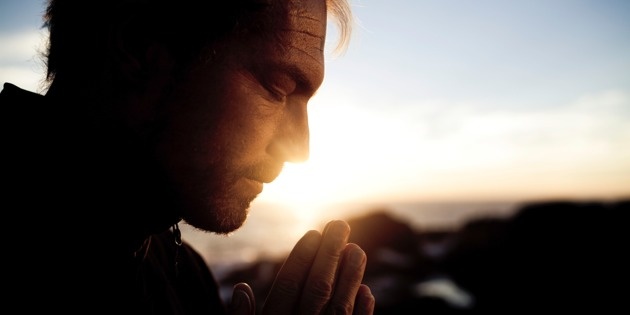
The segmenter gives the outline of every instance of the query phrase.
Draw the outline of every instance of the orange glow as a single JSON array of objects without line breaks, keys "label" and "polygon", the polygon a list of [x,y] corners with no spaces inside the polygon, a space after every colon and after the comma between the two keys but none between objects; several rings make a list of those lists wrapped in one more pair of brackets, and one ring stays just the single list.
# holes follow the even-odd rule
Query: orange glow
[{"label": "orange glow", "polygon": [[[439,201],[519,201],[560,198],[577,199],[612,199],[630,196],[630,188],[627,184],[630,173],[630,148],[618,144],[626,142],[628,128],[614,113],[624,107],[630,97],[625,93],[611,92],[580,99],[564,108],[544,113],[533,111],[516,116],[507,115],[500,111],[479,112],[464,104],[448,111],[443,108],[454,108],[441,103],[420,102],[410,111],[371,111],[369,106],[354,105],[356,101],[323,94],[316,95],[309,108],[311,131],[311,156],[308,162],[300,164],[288,164],[278,179],[265,187],[259,200],[287,206],[303,222],[310,222],[322,216],[322,210],[335,204],[358,201],[368,203]],[[616,131],[616,136],[604,136],[608,130]],[[604,104],[610,109],[607,113],[599,111]]]}]

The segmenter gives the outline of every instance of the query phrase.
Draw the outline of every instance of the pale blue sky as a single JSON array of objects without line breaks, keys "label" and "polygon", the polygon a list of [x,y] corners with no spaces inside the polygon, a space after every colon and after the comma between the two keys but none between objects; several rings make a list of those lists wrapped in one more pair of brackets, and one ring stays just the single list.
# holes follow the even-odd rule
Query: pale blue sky
[{"label": "pale blue sky", "polygon": [[[266,188],[261,198],[267,200],[284,200],[289,202],[362,198],[433,199],[535,198],[540,197],[613,198],[630,194],[630,1],[612,0],[537,0],[517,1],[495,0],[405,0],[353,0],[352,5],[357,21],[349,49],[342,57],[328,57],[325,83],[311,103],[312,159],[306,164],[289,168],[277,181]],[[36,89],[42,68],[32,59],[41,37],[41,0],[2,1],[0,5],[0,81],[16,82],[28,89]]]},{"label": "pale blue sky", "polygon": [[[521,1],[490,0],[472,1],[435,0],[431,1],[387,1],[363,0],[352,2],[361,24],[348,58],[344,59],[344,84],[366,97],[385,97],[394,103],[423,98],[445,98],[464,101],[474,99],[507,102],[511,106],[551,106],[573,100],[577,93],[597,93],[607,89],[628,89],[630,82],[630,1],[535,0]],[[383,81],[390,83],[384,87]]]}]

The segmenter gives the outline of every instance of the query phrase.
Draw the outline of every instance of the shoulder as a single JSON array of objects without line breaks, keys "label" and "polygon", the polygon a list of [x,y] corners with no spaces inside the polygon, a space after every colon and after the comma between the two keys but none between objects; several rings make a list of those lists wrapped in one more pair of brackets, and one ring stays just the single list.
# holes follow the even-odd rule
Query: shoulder
[{"label": "shoulder", "polygon": [[8,83],[4,83],[2,91],[0,93],[0,103],[3,108],[7,106],[14,105],[34,105],[40,103],[44,101],[44,96],[40,94],[22,89],[13,84],[6,82]]},{"label": "shoulder", "polygon": [[43,95],[23,89],[11,83],[4,83],[0,92],[0,117],[3,128],[11,128],[13,134],[31,130],[34,124],[41,124],[51,120],[49,110],[51,106],[45,106],[47,99]]}]

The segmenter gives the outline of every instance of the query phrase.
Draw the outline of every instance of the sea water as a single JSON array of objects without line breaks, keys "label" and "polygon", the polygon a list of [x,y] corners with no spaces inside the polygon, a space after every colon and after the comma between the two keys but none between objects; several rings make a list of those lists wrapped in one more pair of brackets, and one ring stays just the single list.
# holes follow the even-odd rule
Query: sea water
[{"label": "sea water", "polygon": [[304,233],[311,229],[321,230],[327,221],[334,219],[348,219],[380,211],[388,213],[394,218],[408,224],[417,231],[454,230],[470,220],[481,217],[510,217],[518,208],[520,202],[493,201],[474,202],[416,202],[371,204],[349,203],[321,206],[317,209],[308,209],[308,213],[300,212],[300,209],[290,209],[285,205],[269,203],[253,203],[248,218],[242,227],[229,235],[219,235],[196,230],[185,223],[180,225],[184,239],[196,249],[213,269],[230,268],[268,258],[273,259],[285,256]]}]

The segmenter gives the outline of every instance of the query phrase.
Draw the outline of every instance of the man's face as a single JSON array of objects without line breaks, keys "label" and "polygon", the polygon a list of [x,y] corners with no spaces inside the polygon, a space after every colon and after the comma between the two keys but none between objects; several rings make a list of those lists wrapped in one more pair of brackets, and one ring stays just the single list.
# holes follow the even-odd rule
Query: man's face
[{"label": "man's face", "polygon": [[322,83],[324,71],[323,49],[326,29],[326,9],[324,0],[298,1],[290,11],[288,28],[282,30],[287,39],[285,49],[277,49],[279,43],[269,43],[268,47],[257,47],[245,42],[232,42],[220,61],[211,59],[196,65],[184,78],[176,83],[167,101],[165,129],[160,134],[158,153],[180,199],[182,216],[189,224],[201,229],[222,233],[228,233],[240,227],[245,222],[250,204],[263,188],[263,184],[273,181],[279,174],[285,162],[305,160],[308,156],[309,137],[307,111],[307,102]]}]

